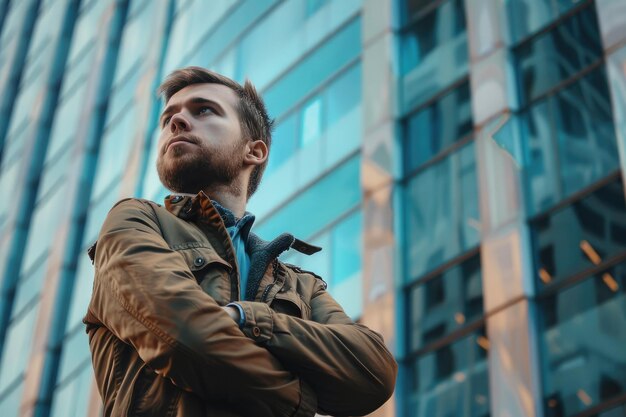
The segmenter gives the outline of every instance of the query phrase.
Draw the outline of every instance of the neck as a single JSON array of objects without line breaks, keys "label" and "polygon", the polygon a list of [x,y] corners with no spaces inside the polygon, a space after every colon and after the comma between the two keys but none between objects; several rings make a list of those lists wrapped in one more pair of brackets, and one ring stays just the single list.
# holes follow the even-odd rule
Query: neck
[{"label": "neck", "polygon": [[232,212],[237,218],[241,218],[245,213],[247,200],[245,194],[240,188],[231,186],[227,187],[217,187],[214,189],[207,189],[203,191],[212,199],[218,202],[222,206]]}]

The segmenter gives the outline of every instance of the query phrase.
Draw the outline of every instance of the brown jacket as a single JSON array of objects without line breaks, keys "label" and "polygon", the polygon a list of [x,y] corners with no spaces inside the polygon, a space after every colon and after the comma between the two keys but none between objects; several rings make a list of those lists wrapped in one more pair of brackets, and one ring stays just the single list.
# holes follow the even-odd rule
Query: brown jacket
[{"label": "brown jacket", "polygon": [[85,319],[97,384],[104,403],[104,416],[312,416],[317,412],[338,415],[361,415],[371,412],[383,404],[393,392],[397,365],[378,334],[352,321],[325,290],[325,283],[317,276],[275,260],[281,252],[291,247],[307,252],[311,247],[286,233],[268,244],[251,233],[248,243],[251,265],[248,290],[254,301],[238,301],[245,312],[245,324],[241,329],[220,307],[239,298],[239,283],[236,256],[222,218],[204,192],[195,197],[168,197],[164,208],[150,201],[133,199],[123,200],[110,211],[90,255],[95,259],[95,276],[92,298]]}]

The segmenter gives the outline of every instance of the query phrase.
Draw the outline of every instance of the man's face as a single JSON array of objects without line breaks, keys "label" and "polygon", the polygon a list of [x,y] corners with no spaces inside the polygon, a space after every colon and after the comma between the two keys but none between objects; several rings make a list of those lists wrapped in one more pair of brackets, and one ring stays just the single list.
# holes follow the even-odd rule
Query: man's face
[{"label": "man's face", "polygon": [[242,133],[236,108],[238,98],[233,90],[221,84],[204,83],[191,85],[182,89],[173,95],[168,102],[160,120],[162,130],[160,136],[157,163],[157,170],[162,183],[169,189],[174,192],[195,194],[201,190],[209,190],[217,186],[231,186],[242,170],[246,141],[242,137]]}]

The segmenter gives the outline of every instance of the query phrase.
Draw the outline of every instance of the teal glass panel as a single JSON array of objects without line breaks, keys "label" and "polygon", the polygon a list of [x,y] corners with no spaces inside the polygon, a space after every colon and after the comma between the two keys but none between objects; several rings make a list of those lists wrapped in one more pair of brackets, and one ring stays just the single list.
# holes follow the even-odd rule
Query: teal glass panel
[{"label": "teal glass panel", "polygon": [[81,323],[77,323],[66,336],[63,342],[63,346],[61,355],[59,372],[57,380],[62,382],[78,369],[85,366],[91,366],[91,357],[89,345],[89,338],[85,330],[85,326]]},{"label": "teal glass panel", "polygon": [[408,374],[406,416],[459,417],[485,417],[489,416],[490,403],[489,398],[489,383],[487,353],[488,342],[483,329],[464,338],[425,354],[412,360],[409,365]]},{"label": "teal glass panel", "polygon": [[361,54],[361,24],[360,19],[355,19],[344,27],[338,33],[301,61],[293,69],[265,91],[264,98],[269,112],[278,118],[321,83],[342,67]]},{"label": "teal glass panel", "polygon": [[589,6],[569,17],[553,29],[541,34],[516,48],[515,53],[521,100],[523,104],[529,103],[541,96],[560,83],[570,78],[601,59],[603,51],[595,7]]},{"label": "teal glass panel", "polygon": [[36,303],[18,316],[13,318],[11,323],[8,329],[2,359],[0,377],[0,395],[19,378],[25,371],[28,364],[28,360],[31,350],[34,330],[39,309],[39,303]]},{"label": "teal glass panel", "polygon": [[421,171],[408,181],[406,188],[405,216],[407,241],[406,266],[409,280],[415,279],[466,251],[479,243],[479,208],[476,164],[473,141],[443,159]]},{"label": "teal glass panel", "polygon": [[20,403],[21,403],[24,385],[22,381],[18,384],[13,386],[8,390],[1,394],[0,395],[0,415],[5,416],[18,416],[19,414]]},{"label": "teal glass panel", "polygon": [[298,147],[297,137],[298,137],[298,113],[293,113],[277,125],[275,131],[273,132],[270,156],[266,170],[265,175],[269,175],[285,162],[292,156],[294,155]]},{"label": "teal glass panel", "polygon": [[424,15],[403,31],[400,43],[400,65],[402,114],[420,105],[454,82],[467,74],[468,66],[468,49],[464,2],[460,0],[449,0],[443,2]]},{"label": "teal glass panel", "polygon": [[595,191],[566,207],[536,220],[531,223],[535,250],[537,282],[540,291],[547,285],[562,281],[572,276],[626,251],[626,201],[623,189],[623,183],[619,179]]},{"label": "teal glass panel", "polygon": [[258,234],[265,239],[272,239],[284,232],[290,232],[296,236],[305,238],[312,235],[361,202],[360,171],[360,157],[355,157],[333,171],[297,196],[283,207],[278,209],[269,217],[265,219],[253,229]]},{"label": "teal glass panel", "polygon": [[405,171],[408,173],[472,132],[473,126],[469,88],[469,83],[467,82],[448,93],[435,102],[411,115],[406,122],[405,131]]},{"label": "teal glass panel", "polygon": [[580,3],[580,1],[576,0],[510,0],[504,3],[508,17],[509,29],[511,36],[512,42],[516,43],[543,28],[554,21],[561,15]]},{"label": "teal glass panel", "polygon": [[622,263],[589,277],[574,285],[542,299],[540,305],[543,321],[543,329],[540,334],[541,349],[543,357],[543,389],[545,417],[567,417],[579,415],[584,411],[609,400],[615,400],[626,393],[626,351],[623,347],[626,343],[626,264]]},{"label": "teal glass panel", "polygon": [[483,296],[481,267],[479,254],[463,262],[447,269],[436,276],[430,278],[424,282],[419,282],[410,287],[407,293],[407,300],[408,312],[407,323],[409,336],[408,345],[410,351],[415,351],[446,336],[473,321],[483,316]]},{"label": "teal glass panel", "polygon": [[89,401],[91,397],[92,379],[93,370],[91,364],[87,364],[81,368],[79,372],[71,379],[58,386],[55,390],[53,398],[51,414],[52,417],[83,417],[88,415]]},{"label": "teal glass panel", "polygon": [[600,67],[573,84],[542,101],[537,102],[523,116],[527,160],[526,173],[526,180],[529,191],[527,200],[530,214],[537,214],[620,168],[615,130],[606,75],[604,67]]},{"label": "teal glass panel", "polygon": [[332,285],[335,286],[355,276],[360,276],[362,263],[362,225],[363,219],[361,210],[351,215],[333,228],[331,236],[332,258],[332,264],[333,268],[332,275]]}]

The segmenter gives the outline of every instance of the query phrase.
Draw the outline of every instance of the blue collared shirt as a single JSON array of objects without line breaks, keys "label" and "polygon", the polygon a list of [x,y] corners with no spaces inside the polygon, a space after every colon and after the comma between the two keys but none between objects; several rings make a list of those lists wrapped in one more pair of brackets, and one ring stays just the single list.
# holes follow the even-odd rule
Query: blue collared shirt
[{"label": "blue collared shirt", "polygon": [[245,296],[250,268],[250,258],[247,252],[247,244],[250,230],[255,219],[253,214],[247,212],[238,220],[230,210],[222,206],[217,202],[213,200],[211,201],[221,215],[232,242],[235,251],[239,271],[240,293],[240,299],[244,300]]}]

